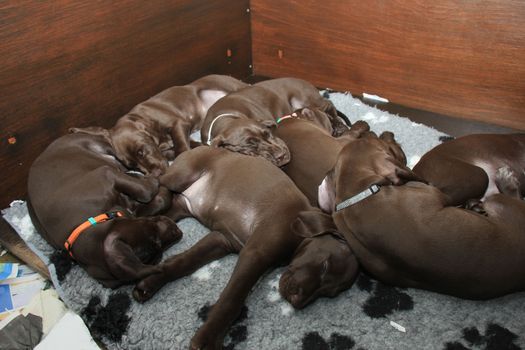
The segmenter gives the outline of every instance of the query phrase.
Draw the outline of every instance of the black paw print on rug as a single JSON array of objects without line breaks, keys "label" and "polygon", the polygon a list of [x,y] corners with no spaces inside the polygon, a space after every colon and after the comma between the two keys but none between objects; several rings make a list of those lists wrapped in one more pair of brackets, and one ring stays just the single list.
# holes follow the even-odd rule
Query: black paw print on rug
[{"label": "black paw print on rug", "polygon": [[56,250],[50,257],[50,261],[55,267],[55,271],[59,282],[62,282],[67,274],[69,273],[74,263],[74,262],[70,257],[66,251],[60,250]]},{"label": "black paw print on rug", "polygon": [[468,345],[467,347],[459,341],[449,342],[445,344],[445,350],[472,350],[476,349],[485,350],[521,350],[521,347],[520,347],[514,343],[518,338],[518,336],[507,329],[495,323],[489,323],[483,336],[476,327],[471,327],[463,329],[462,333],[463,333],[462,337]]},{"label": "black paw print on rug", "polygon": [[362,307],[364,312],[371,318],[380,318],[391,314],[396,311],[412,310],[414,305],[411,296],[403,292],[401,288],[389,286],[377,281],[372,280],[365,274],[361,273],[356,283],[356,285],[360,290],[369,292],[371,294]]},{"label": "black paw print on rug", "polygon": [[122,335],[126,333],[131,318],[127,314],[131,304],[129,295],[122,293],[115,293],[110,296],[106,306],[101,305],[101,301],[98,296],[92,297],[87,306],[83,309],[81,314],[89,328],[93,337],[98,340],[105,338],[111,341],[120,342]]},{"label": "black paw print on rug", "polygon": [[[318,332],[310,332],[306,333],[302,340],[302,350],[343,350],[352,349],[355,345],[355,341],[349,336],[342,335],[337,333],[332,333],[328,341],[323,338]],[[364,350],[363,348],[359,348],[355,350]]]},{"label": "black paw print on rug", "polygon": [[[230,341],[225,345],[223,345],[223,350],[233,350],[237,344],[241,343],[247,339],[247,326],[241,323],[247,319],[248,313],[248,308],[244,305],[241,310],[241,313],[233,323],[225,339]],[[207,318],[208,314],[212,307],[208,304],[205,304],[198,312],[198,317],[204,322]]]}]

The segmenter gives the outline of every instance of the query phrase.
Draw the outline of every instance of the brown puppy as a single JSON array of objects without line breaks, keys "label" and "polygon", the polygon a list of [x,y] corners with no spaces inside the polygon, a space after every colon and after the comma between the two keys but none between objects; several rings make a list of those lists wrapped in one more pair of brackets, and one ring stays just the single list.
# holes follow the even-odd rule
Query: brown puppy
[{"label": "brown puppy", "polygon": [[329,118],[332,127],[331,130],[333,136],[340,136],[348,129],[349,125],[342,118],[342,113],[338,112],[332,102],[322,97],[316,87],[307,81],[295,78],[287,77],[267,80],[254,84],[257,86],[261,86],[270,90],[287,100],[292,110],[297,110],[306,107],[319,110],[326,113]]},{"label": "brown puppy", "polygon": [[[343,233],[362,267],[383,282],[398,286],[420,288],[465,298],[485,299],[525,290],[525,202],[499,194],[487,198],[483,205],[487,217],[469,210],[446,206],[446,196],[436,188],[418,181],[419,177],[410,170],[392,150],[396,145],[391,133],[387,133],[378,138],[362,138],[348,144],[340,153],[335,167],[323,182],[319,196],[324,208],[332,212],[337,228]],[[329,190],[335,195],[322,195]]]},{"label": "brown puppy", "polygon": [[437,146],[425,154],[412,170],[450,197],[449,205],[462,205],[471,200],[478,200],[498,192],[518,198],[525,196],[525,134],[474,134],[451,140]]},{"label": "brown puppy", "polygon": [[[71,237],[69,251],[77,262],[93,277],[108,287],[116,287],[159,272],[159,268],[150,264],[159,260],[164,249],[181,238],[181,233],[173,220],[165,216],[141,217],[133,217],[136,211],[151,215],[170,207],[172,195],[165,189],[158,194],[158,180],[151,177],[136,178],[126,174],[126,168],[114,158],[112,148],[104,137],[80,133],[66,135],[56,140],[35,160],[30,169],[28,181],[28,193],[31,217],[41,235],[55,248],[66,250],[65,243],[76,228],[89,220],[93,224],[85,223],[86,227],[75,240]],[[92,217],[97,217],[102,214],[100,222],[94,224]],[[122,213],[121,217],[112,213]],[[106,218],[103,213],[110,213]]]},{"label": "brown puppy", "polygon": [[297,186],[307,197],[312,205],[318,206],[318,188],[328,171],[333,168],[337,159],[337,155],[345,144],[369,132],[369,125],[363,121],[358,121],[340,137],[334,138],[327,130],[311,119],[311,110],[307,108],[295,111],[295,117],[285,119],[280,122],[274,132],[275,136],[283,140],[289,149],[291,156],[291,161],[281,168],[293,181]]},{"label": "brown puppy", "polygon": [[[290,158],[289,152],[283,141],[275,137],[271,132],[276,125],[276,121],[298,109],[309,107],[310,119],[317,119],[328,118],[322,124],[331,133],[339,135],[348,128],[341,120],[331,102],[323,98],[314,86],[303,80],[291,78],[281,78],[262,82],[230,94],[217,101],[209,110],[201,130],[202,141],[214,147],[223,147],[232,151],[254,156],[261,156],[271,161],[277,166],[281,166],[287,163]],[[314,114],[324,114],[324,118]]]},{"label": "brown puppy", "polygon": [[201,130],[201,137],[202,141],[213,147],[222,147],[231,151],[253,156],[260,156],[270,161],[277,166],[282,166],[290,160],[289,150],[281,139],[274,137],[271,131],[276,125],[276,119],[293,112],[287,101],[268,89],[258,86],[251,86],[231,93],[217,101],[208,111]]},{"label": "brown puppy", "polygon": [[[219,148],[202,147],[190,150],[179,156],[161,178],[161,182],[177,194],[171,212],[172,218],[177,219],[187,216],[193,216],[213,231],[187,251],[169,258],[161,264],[163,273],[144,280],[137,285],[133,294],[136,299],[143,301],[149,298],[166,283],[191,273],[207,263],[235,252],[239,252],[239,258],[230,280],[203,325],[191,341],[191,349],[220,349],[227,329],[240,312],[244,300],[261,275],[271,267],[294,258],[288,272],[283,274],[280,290],[293,305],[299,308],[321,296],[333,296],[350,286],[357,273],[357,263],[345,242],[337,238],[337,233],[330,217],[309,205],[308,201],[282,171],[263,159],[246,156]],[[300,213],[309,219],[308,224],[297,218]],[[313,236],[303,241],[304,235]]]},{"label": "brown puppy", "polygon": [[184,86],[175,86],[167,89],[134,107],[129,113],[120,118],[112,128],[108,130],[99,127],[77,128],[70,129],[74,132],[83,132],[101,135],[107,138],[114,148],[116,156],[127,168],[139,170],[144,173],[158,175],[166,169],[169,160],[173,160],[178,154],[190,149],[190,134],[200,129],[208,108],[220,98],[233,91],[243,88],[246,84],[232,77],[223,75],[208,75]]}]

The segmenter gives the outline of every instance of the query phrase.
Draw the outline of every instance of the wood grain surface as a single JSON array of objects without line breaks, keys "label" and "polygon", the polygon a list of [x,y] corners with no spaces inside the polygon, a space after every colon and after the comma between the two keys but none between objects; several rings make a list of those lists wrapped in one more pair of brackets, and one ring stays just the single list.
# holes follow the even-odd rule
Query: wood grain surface
[{"label": "wood grain surface", "polygon": [[251,71],[249,0],[184,0],[180,1],[138,0],[103,1],[59,0],[32,1],[24,0],[6,0],[0,2],[0,161],[2,172],[0,207],[5,208],[11,200],[24,198],[28,168],[33,160],[52,140],[65,133],[69,127],[95,125],[107,127],[137,104],[169,86],[185,84],[201,76],[211,73],[229,74],[239,78],[248,76]]},{"label": "wood grain surface", "polygon": [[319,1],[307,0],[252,0],[252,55],[255,74],[272,77],[295,76],[309,80],[318,86],[349,91],[354,94],[365,92],[379,95],[399,104],[430,111],[525,130],[525,0],[461,0],[457,1],[395,0],[344,1],[334,0]]}]

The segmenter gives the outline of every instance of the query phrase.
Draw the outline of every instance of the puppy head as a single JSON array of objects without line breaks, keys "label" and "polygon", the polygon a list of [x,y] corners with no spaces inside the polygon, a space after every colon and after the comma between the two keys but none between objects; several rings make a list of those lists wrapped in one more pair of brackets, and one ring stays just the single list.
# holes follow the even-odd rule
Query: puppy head
[{"label": "puppy head", "polygon": [[293,259],[280,279],[279,288],[281,295],[297,309],[302,308],[319,297],[333,297],[352,285],[358,270],[358,263],[350,248],[337,232],[330,216],[317,210],[301,212],[292,225],[292,231],[298,235],[305,238],[296,250]]},{"label": "puppy head", "polygon": [[335,167],[327,175],[319,187],[319,204],[324,211],[331,212],[335,209],[335,204],[364,190],[374,184],[383,186],[388,185],[402,185],[409,181],[418,181],[423,182],[425,181],[406,166],[406,156],[391,132],[384,132],[380,137],[370,134],[347,143],[340,152]]},{"label": "puppy head", "polygon": [[274,121],[255,121],[244,118],[231,118],[227,124],[227,128],[223,128],[221,132],[211,140],[211,146],[216,147],[222,147],[234,152],[236,152],[251,156],[259,156],[268,160],[277,166],[282,166],[288,163],[291,157],[290,152],[284,141],[272,135],[271,128],[276,125]]},{"label": "puppy head", "polygon": [[168,165],[167,159],[162,154],[158,145],[159,141],[148,132],[146,131],[144,127],[130,121],[120,119],[113,129],[109,130],[98,127],[76,128],[71,128],[69,132],[78,133],[84,133],[102,136],[110,143],[113,149],[115,156],[123,165],[129,169],[139,170],[145,174],[149,174],[157,176],[164,172]]},{"label": "puppy head", "polygon": [[150,174],[157,176],[165,172],[168,165],[168,161],[161,152],[158,145],[158,140],[145,130],[138,129],[134,126],[129,126],[116,128],[111,134],[111,138],[116,156],[128,169],[136,169],[146,174]]}]

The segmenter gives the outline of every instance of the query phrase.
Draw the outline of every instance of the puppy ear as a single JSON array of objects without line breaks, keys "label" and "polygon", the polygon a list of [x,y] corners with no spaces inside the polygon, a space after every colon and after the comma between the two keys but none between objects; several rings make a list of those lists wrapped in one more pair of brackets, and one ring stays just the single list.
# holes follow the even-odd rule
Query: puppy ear
[{"label": "puppy ear", "polygon": [[293,233],[297,235],[305,238],[309,238],[318,236],[324,234],[328,232],[337,232],[337,227],[333,221],[332,216],[325,213],[319,210],[311,210],[309,211],[304,211],[300,212],[297,218],[292,222],[291,227]]},{"label": "puppy ear", "polygon": [[103,136],[109,143],[110,141],[110,135],[109,130],[106,129],[101,127],[97,127],[91,126],[92,127],[81,128],[77,128],[75,127],[69,128],[69,132],[72,133],[84,133],[92,135],[101,136]]},{"label": "puppy ear", "polygon": [[[217,147],[221,147],[224,143],[224,138],[220,135],[218,135],[210,140],[209,145],[209,146],[219,148]],[[207,140],[204,141],[207,143]]]},{"label": "puppy ear", "polygon": [[402,164],[396,159],[391,161],[395,164],[395,169],[393,173],[389,174],[383,183],[379,182],[378,185],[387,185],[390,183],[396,185],[401,185],[407,182],[412,181],[427,183],[424,179],[416,174],[409,168],[406,165]]},{"label": "puppy ear", "polygon": [[[339,137],[344,137],[346,136],[355,139],[359,138],[366,134],[370,132],[370,128],[369,124],[365,121],[361,120],[358,120],[347,130]],[[371,134],[374,135],[376,134]]]},{"label": "puppy ear", "polygon": [[394,135],[392,132],[386,131],[381,134],[379,138],[387,143],[387,144],[392,155],[399,161],[404,165],[406,165],[407,161],[406,156],[399,143],[395,140]]}]

